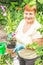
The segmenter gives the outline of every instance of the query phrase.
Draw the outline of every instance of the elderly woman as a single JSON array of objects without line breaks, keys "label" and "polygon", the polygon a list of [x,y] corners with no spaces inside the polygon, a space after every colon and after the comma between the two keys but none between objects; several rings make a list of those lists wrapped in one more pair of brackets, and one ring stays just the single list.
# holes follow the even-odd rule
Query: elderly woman
[{"label": "elderly woman", "polygon": [[40,33],[40,32],[37,31],[37,29],[41,27],[40,23],[36,21],[38,20],[35,19],[36,11],[36,6],[34,6],[30,7],[29,5],[25,5],[24,10],[24,18],[20,23],[17,28],[16,33],[16,37],[15,35],[17,42],[18,45],[17,46],[21,44],[25,46],[24,47],[28,44],[32,44],[32,42],[34,42],[37,38],[41,38],[42,37]]},{"label": "elderly woman", "polygon": [[[16,38],[17,42],[16,44],[17,44],[13,51],[14,53],[16,51],[17,52],[23,48],[26,48],[24,47],[28,44],[31,44],[36,41],[38,40],[36,39],[42,38],[41,34],[39,34],[41,33],[36,30],[41,27],[40,23],[36,21],[38,20],[35,19],[36,11],[36,7],[34,6],[30,7],[29,5],[25,5],[24,10],[24,18],[20,23],[17,28],[15,33],[17,34],[12,38]],[[15,56],[14,60],[14,64],[17,65],[17,64],[20,65],[18,60]],[[16,60],[15,61],[15,59],[16,59]]]}]

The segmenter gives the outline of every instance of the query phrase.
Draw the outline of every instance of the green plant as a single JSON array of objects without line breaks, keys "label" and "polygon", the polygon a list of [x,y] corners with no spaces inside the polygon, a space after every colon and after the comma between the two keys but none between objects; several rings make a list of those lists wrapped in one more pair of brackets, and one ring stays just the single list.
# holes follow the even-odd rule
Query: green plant
[{"label": "green plant", "polygon": [[43,38],[43,13],[41,12],[40,12],[36,14],[36,17],[40,24],[41,24],[41,28],[38,29],[37,32],[38,30],[41,34]]},{"label": "green plant", "polygon": [[39,23],[43,25],[43,12],[38,12],[36,15],[36,17],[39,22]]},{"label": "green plant", "polygon": [[6,19],[5,21],[6,15],[6,7],[2,5],[0,5],[0,23],[1,25],[5,25],[6,23]]},{"label": "green plant", "polygon": [[43,1],[41,0],[36,0],[37,12],[43,12]]},{"label": "green plant", "polygon": [[36,52],[39,56],[43,56],[43,44],[42,46],[38,46],[35,51],[36,51]]},{"label": "green plant", "polygon": [[43,60],[40,59],[42,58],[38,58],[35,62],[35,65],[43,65]]},{"label": "green plant", "polygon": [[11,58],[10,54],[5,55],[7,54],[3,55],[0,55],[0,64],[3,65],[12,65],[13,59],[14,58]]},{"label": "green plant", "polygon": [[36,17],[39,22],[40,22],[41,26],[42,27],[37,30],[41,33],[41,34],[43,38],[43,1],[41,0],[36,0],[37,12],[37,13]]},{"label": "green plant", "polygon": [[42,5],[43,3],[43,1],[42,0],[38,0],[38,3],[39,1]]},{"label": "green plant", "polygon": [[4,30],[5,30],[7,34],[9,34],[15,31],[16,26],[13,20],[12,20],[10,11],[8,11],[7,14],[7,20],[6,18],[7,22],[7,23]]},{"label": "green plant", "polygon": [[42,56],[43,54],[43,43],[40,47],[40,44],[39,46],[37,42],[33,42],[32,44],[29,44],[25,47],[27,48],[34,49],[38,56]]},{"label": "green plant", "polygon": [[43,38],[43,26],[42,24],[41,28],[38,29],[38,30],[41,34]]},{"label": "green plant", "polygon": [[35,61],[35,65],[43,65],[43,46],[40,46],[35,50],[38,55],[40,58],[39,58]]},{"label": "green plant", "polygon": [[38,43],[36,42],[34,42],[31,44],[26,45],[26,48],[35,49],[38,47]]}]

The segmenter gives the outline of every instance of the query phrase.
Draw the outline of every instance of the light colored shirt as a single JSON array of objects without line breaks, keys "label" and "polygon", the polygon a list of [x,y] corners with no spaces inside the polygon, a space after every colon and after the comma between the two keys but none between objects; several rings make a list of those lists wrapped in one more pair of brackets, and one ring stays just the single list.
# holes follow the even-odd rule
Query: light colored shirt
[{"label": "light colored shirt", "polygon": [[40,32],[37,31],[37,29],[41,27],[41,24],[39,23],[35,20],[33,24],[31,26],[29,30],[25,33],[24,34],[22,30],[25,22],[24,18],[20,23],[16,31],[17,31],[16,38],[18,43],[23,43],[24,45],[29,44],[31,44],[33,39],[40,38],[42,37],[40,33]]}]

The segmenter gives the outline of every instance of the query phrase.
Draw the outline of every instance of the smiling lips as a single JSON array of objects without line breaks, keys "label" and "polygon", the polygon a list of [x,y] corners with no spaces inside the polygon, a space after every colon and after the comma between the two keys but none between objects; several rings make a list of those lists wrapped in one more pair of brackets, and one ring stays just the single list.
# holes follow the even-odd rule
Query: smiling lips
[{"label": "smiling lips", "polygon": [[28,18],[26,17],[25,19],[31,20],[33,18]]}]

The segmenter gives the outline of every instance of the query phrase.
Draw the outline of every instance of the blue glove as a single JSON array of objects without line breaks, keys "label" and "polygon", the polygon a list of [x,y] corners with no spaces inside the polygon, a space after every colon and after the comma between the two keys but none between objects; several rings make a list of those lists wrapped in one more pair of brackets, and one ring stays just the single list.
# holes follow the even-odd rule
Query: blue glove
[{"label": "blue glove", "polygon": [[17,44],[15,48],[14,47],[13,52],[18,52],[20,50],[25,48],[23,44]]}]

